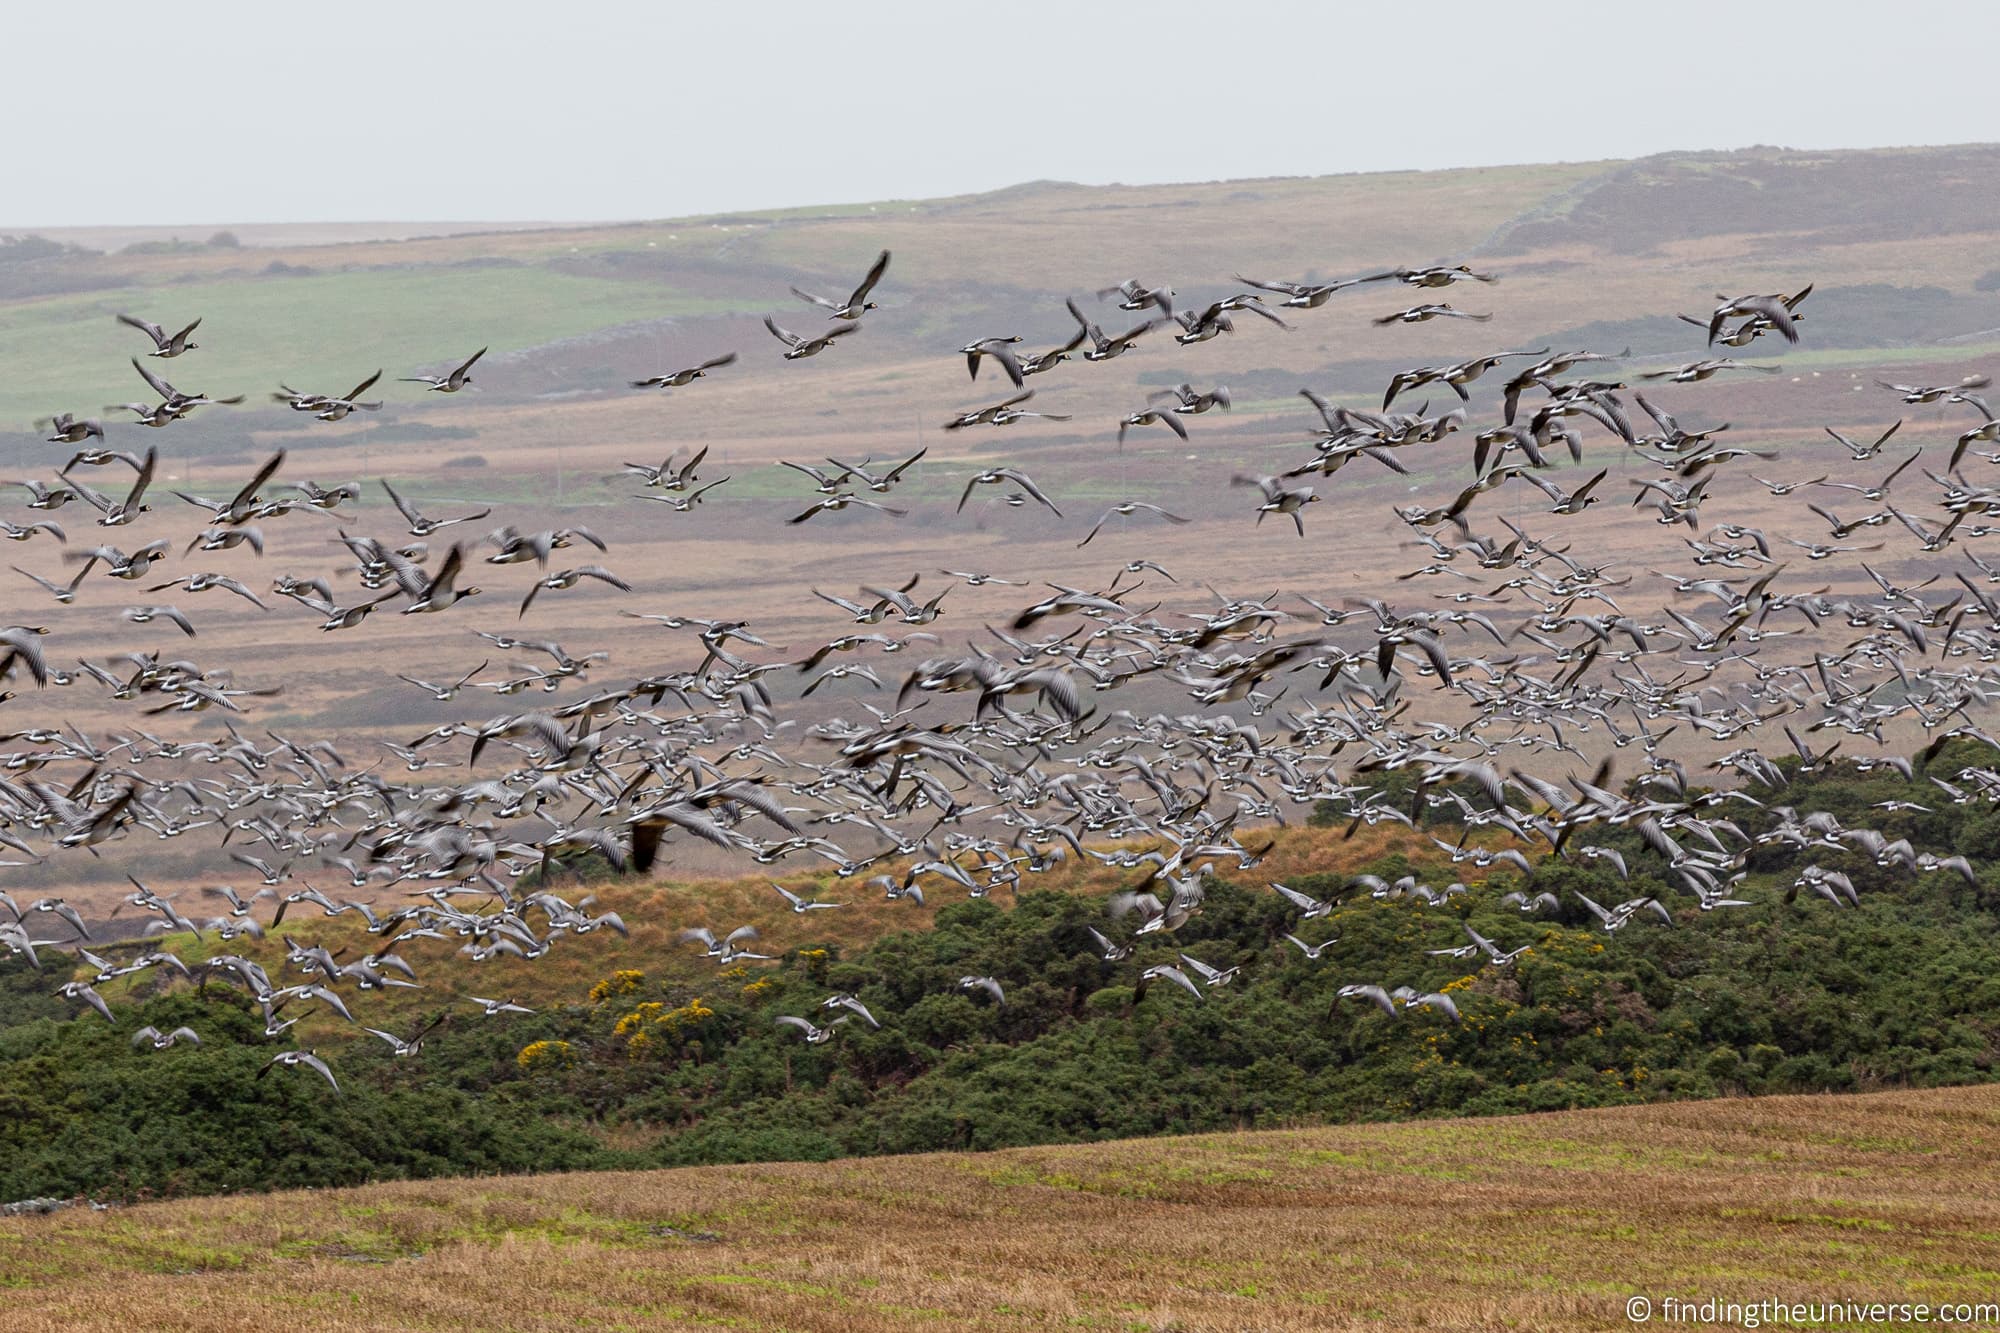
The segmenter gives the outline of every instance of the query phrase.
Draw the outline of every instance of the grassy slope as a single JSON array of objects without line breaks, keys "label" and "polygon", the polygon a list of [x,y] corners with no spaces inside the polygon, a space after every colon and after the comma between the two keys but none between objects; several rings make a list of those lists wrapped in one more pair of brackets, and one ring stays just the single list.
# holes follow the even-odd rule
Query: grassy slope
[{"label": "grassy slope", "polygon": [[[176,283],[169,292],[140,286],[0,305],[0,364],[21,368],[0,391],[0,419],[14,421],[69,408],[94,414],[105,403],[148,400],[149,391],[123,358],[149,350],[144,334],[117,325],[110,316],[124,310],[173,324],[182,310],[201,315],[198,358],[151,365],[180,388],[222,394],[275,391],[280,376],[296,386],[341,393],[380,366],[390,378],[491,343],[495,355],[629,321],[742,309],[745,303],[693,297],[665,289],[533,268],[430,268],[412,270],[340,272],[284,277],[223,276]],[[383,384],[374,396],[409,392]]]},{"label": "grassy slope", "polygon": [[1628,1296],[1945,1301],[1994,1299],[2000,1215],[1989,1166],[2000,1146],[2000,1089],[1983,1088],[1851,1097],[1785,1097],[1463,1121],[1256,1133],[880,1161],[381,1185],[362,1189],[203,1200],[0,1222],[0,1329],[141,1326],[199,1330],[307,1324],[322,1332],[399,1327],[553,1330],[579,1327],[840,1330],[1080,1328],[1121,1329],[1622,1328]]}]

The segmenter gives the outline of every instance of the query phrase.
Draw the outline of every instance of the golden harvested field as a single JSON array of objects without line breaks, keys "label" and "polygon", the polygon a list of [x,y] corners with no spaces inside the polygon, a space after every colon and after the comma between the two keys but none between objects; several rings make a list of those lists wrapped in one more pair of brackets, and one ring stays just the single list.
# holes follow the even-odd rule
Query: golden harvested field
[{"label": "golden harvested field", "polygon": [[903,1329],[1340,1330],[1628,1329],[1627,1299],[1990,1302],[2000,1297],[2000,1088],[1840,1097],[1781,1097],[1487,1119],[1222,1135],[954,1156],[382,1185],[358,1189],[193,1201],[0,1221],[0,1330],[311,1328],[321,1333],[400,1328],[514,1330],[730,1328],[865,1333]]}]

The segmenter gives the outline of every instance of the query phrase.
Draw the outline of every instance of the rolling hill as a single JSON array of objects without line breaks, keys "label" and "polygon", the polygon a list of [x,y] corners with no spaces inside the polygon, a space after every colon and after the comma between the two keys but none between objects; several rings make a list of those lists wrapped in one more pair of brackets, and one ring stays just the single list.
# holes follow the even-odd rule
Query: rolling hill
[{"label": "rolling hill", "polygon": [[1993,1324],[2000,1210],[1989,1166],[2000,1146],[2000,1093],[1984,1088],[1852,1097],[1783,1097],[1415,1124],[1279,1131],[879,1161],[423,1182],[0,1219],[0,1330],[143,1327],[197,1331],[308,1324],[327,1333],[422,1326],[530,1333],[577,1328],[795,1330],[859,1333],[920,1329],[1310,1330],[1534,1328],[1542,1333],[1629,1328],[1627,1301],[1703,1300],[1947,1304],[1967,1327]]}]

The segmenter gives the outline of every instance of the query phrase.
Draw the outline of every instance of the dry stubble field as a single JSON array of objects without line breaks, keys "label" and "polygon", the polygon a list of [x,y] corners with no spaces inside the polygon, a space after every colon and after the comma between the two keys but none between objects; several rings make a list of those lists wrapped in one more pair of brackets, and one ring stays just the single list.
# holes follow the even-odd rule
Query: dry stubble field
[{"label": "dry stubble field", "polygon": [[311,1328],[321,1333],[400,1328],[518,1330],[718,1328],[853,1333],[919,1329],[1316,1330],[1624,1329],[1628,1297],[1948,1302],[2000,1297],[2000,1089],[1732,1100],[1488,1119],[1235,1134],[966,1155],[380,1185],[358,1189],[189,1201],[0,1221],[0,1330]]}]

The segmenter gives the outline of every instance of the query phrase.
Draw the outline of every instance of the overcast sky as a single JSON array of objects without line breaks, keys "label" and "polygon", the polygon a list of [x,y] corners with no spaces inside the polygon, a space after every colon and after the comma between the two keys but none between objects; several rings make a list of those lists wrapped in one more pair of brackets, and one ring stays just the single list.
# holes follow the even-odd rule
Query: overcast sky
[{"label": "overcast sky", "polygon": [[1898,3],[1499,3],[1279,3],[1274,0],[1018,0],[980,5],[929,0],[535,0],[346,0],[338,4],[227,0],[48,0],[31,13],[23,0],[4,22],[10,61],[0,85],[12,188],[0,199],[0,227],[356,220],[603,220],[969,192],[1035,179],[1133,183],[1621,157],[1666,150],[1751,146],[1851,147],[2000,140],[2000,106],[1988,76],[2000,5],[1910,0]]}]

